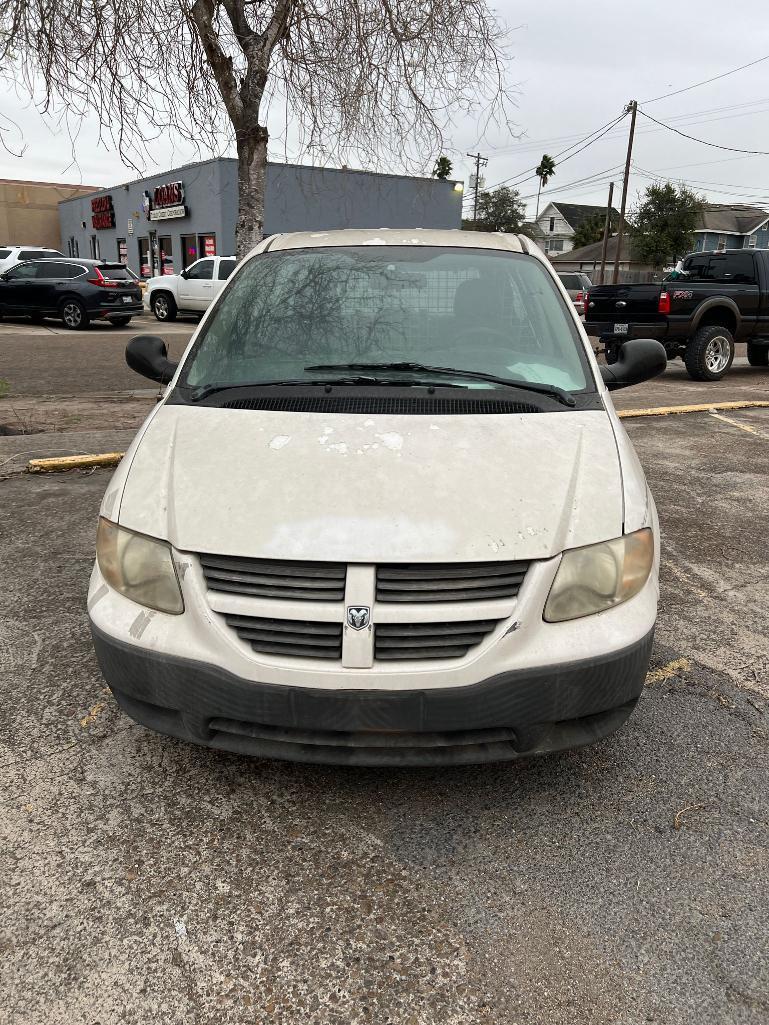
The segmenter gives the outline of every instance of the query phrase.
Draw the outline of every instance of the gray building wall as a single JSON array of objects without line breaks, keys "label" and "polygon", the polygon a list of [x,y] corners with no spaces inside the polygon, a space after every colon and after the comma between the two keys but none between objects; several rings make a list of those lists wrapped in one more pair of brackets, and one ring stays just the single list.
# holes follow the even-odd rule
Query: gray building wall
[{"label": "gray building wall", "polygon": [[[220,158],[189,165],[62,202],[59,207],[63,252],[82,257],[92,257],[94,236],[102,259],[118,260],[118,239],[126,240],[128,265],[141,274],[139,240],[150,241],[152,231],[160,238],[169,238],[173,273],[203,255],[201,237],[215,235],[217,254],[228,255],[234,253],[237,210],[237,160]],[[352,227],[373,228],[396,227],[457,228],[461,227],[462,192],[454,189],[455,182],[366,172],[269,163],[267,170],[265,202],[265,233]],[[149,221],[142,207],[143,192],[180,180],[184,183],[187,216],[159,221]],[[111,195],[115,216],[115,228],[93,229],[91,199]],[[181,239],[187,238],[184,255]],[[129,234],[129,219],[134,233]]]}]

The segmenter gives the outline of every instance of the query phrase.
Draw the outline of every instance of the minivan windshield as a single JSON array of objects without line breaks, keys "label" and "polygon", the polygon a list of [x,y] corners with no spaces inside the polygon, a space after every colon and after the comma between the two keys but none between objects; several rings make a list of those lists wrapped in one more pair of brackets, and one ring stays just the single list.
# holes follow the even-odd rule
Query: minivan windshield
[{"label": "minivan windshield", "polygon": [[[537,259],[523,254],[473,248],[365,246],[281,250],[251,258],[234,276],[194,344],[178,383],[196,389],[289,381],[299,383],[338,378],[343,367],[365,372],[365,380],[424,379],[436,384],[446,383],[445,367],[457,369],[456,383],[462,387],[491,388],[509,381],[529,382],[569,391],[592,390],[587,362],[577,329],[553,280]],[[501,378],[501,383],[461,377],[464,370]],[[431,378],[428,366],[442,367],[442,374]]]}]

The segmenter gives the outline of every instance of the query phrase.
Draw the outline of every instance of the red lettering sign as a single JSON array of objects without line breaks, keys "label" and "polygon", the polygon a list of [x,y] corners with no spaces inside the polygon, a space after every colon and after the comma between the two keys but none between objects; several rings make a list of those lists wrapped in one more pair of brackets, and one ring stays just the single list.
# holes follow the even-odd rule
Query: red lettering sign
[{"label": "red lettering sign", "polygon": [[92,225],[94,229],[109,229],[115,227],[115,220],[113,203],[111,194],[106,196],[96,197],[91,200],[92,216]]},{"label": "red lettering sign", "polygon": [[153,206],[156,208],[165,208],[183,205],[184,201],[184,191],[183,182],[179,181],[180,182],[170,183],[159,186],[154,189],[153,198]]}]

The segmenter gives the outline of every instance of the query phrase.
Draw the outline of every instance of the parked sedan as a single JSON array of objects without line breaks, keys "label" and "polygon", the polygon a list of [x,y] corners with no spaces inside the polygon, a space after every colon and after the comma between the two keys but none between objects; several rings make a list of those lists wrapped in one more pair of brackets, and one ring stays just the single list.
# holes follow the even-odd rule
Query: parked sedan
[{"label": "parked sedan", "polygon": [[0,316],[5,314],[28,316],[35,322],[46,316],[55,316],[62,320],[66,327],[73,330],[86,328],[92,320],[106,320],[118,326],[128,325],[132,317],[143,312],[141,292],[124,265],[97,260],[71,259],[62,258],[57,260],[42,260],[20,263],[0,275]]},{"label": "parked sedan", "polygon": [[580,272],[558,272],[558,276],[569,294],[572,301],[580,314],[584,314],[586,297],[593,283],[587,274]]}]

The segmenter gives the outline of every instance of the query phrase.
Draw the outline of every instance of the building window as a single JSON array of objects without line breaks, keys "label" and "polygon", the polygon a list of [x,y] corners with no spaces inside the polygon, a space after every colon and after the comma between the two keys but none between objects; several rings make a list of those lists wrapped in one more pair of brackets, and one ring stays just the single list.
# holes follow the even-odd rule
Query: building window
[{"label": "building window", "polygon": [[90,247],[91,259],[97,260],[101,259],[100,252],[99,238],[94,234],[90,236]]},{"label": "building window", "polygon": [[726,235],[719,235],[718,240],[717,247],[717,251],[721,252],[726,250]]},{"label": "building window", "polygon": [[757,244],[757,236],[758,235],[754,234],[749,237],[748,244],[748,248],[756,248]]},{"label": "building window", "polygon": [[555,219],[556,218],[552,217],[549,220],[549,231],[552,233],[555,229]]},{"label": "building window", "polygon": [[174,273],[172,239],[168,236],[164,237],[162,236],[158,238],[159,248],[159,253],[160,273],[164,275],[170,275]]},{"label": "building window", "polygon": [[549,247],[550,251],[555,252],[563,252],[564,243],[564,239],[551,239]]},{"label": "building window", "polygon": [[182,268],[185,269],[187,268],[198,259],[198,253],[197,240],[195,235],[187,235],[181,237],[181,252]]},{"label": "building window", "polygon": [[143,278],[149,278],[151,275],[151,271],[149,249],[149,241],[147,237],[138,238],[140,276]]},{"label": "building window", "polygon": [[202,234],[198,236],[198,253],[199,257],[206,257],[215,256],[217,252],[216,247],[216,235],[212,233],[210,234]]},{"label": "building window", "polygon": [[117,254],[118,262],[126,265],[128,261],[127,244],[126,239],[117,239]]},{"label": "building window", "polygon": [[79,244],[77,239],[73,236],[68,239],[67,246],[69,257],[79,257]]}]

